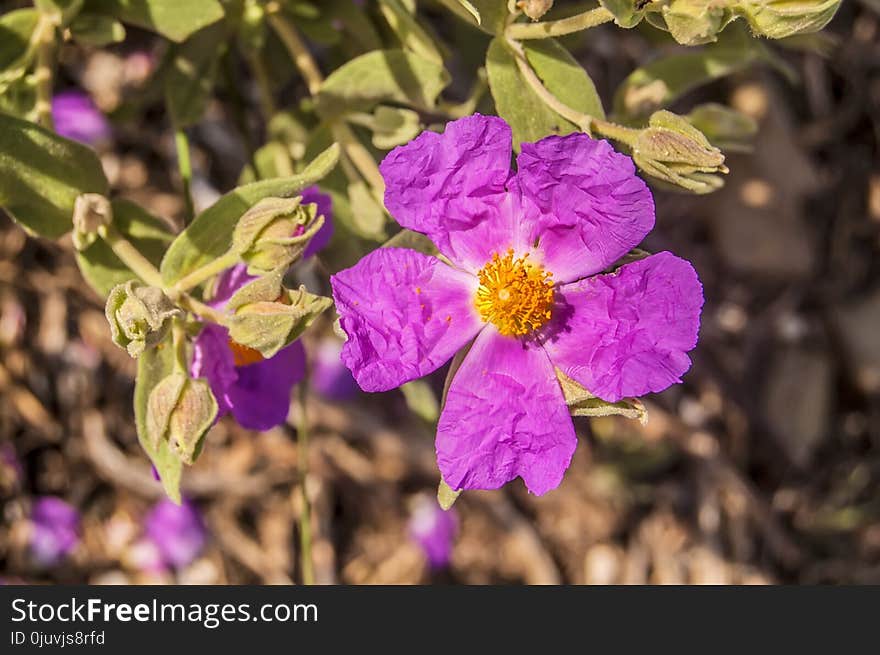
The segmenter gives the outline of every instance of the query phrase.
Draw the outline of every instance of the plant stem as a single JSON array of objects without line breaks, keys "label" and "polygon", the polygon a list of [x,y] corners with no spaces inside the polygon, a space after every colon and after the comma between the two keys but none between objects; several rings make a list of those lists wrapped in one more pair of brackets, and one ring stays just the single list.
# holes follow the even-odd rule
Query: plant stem
[{"label": "plant stem", "polygon": [[144,282],[151,286],[162,288],[163,284],[161,275],[154,265],[141,254],[111,223],[98,229],[98,234],[110,247],[120,260]]},{"label": "plant stem", "polygon": [[561,116],[577,126],[581,130],[589,134],[596,133],[631,146],[639,134],[639,130],[622,126],[578,111],[562,102],[546,88],[529,63],[521,44],[507,37],[506,42],[512,50],[518,68],[528,84],[541,100]]},{"label": "plant stem", "polygon": [[53,17],[43,12],[40,16],[35,36],[36,44],[36,65],[34,75],[36,90],[36,100],[34,109],[39,124],[48,129],[54,129],[52,114],[52,95],[56,26]]},{"label": "plant stem", "polygon": [[323,76],[315,61],[295,27],[281,12],[279,4],[272,2],[265,7],[269,22],[290,53],[295,64],[302,74],[311,95],[317,94],[323,82]]},{"label": "plant stem", "polygon": [[520,40],[537,39],[560,36],[595,27],[613,20],[613,15],[603,7],[598,7],[576,15],[559,20],[530,23],[512,23],[506,29],[506,35],[511,38]]},{"label": "plant stem", "polygon": [[[310,94],[315,95],[320,89],[323,83],[323,76],[314,59],[293,24],[273,5],[277,3],[270,3],[266,9],[270,23],[284,43],[306,82]],[[346,155],[369,185],[381,206],[384,206],[384,197],[385,184],[377,165],[371,154],[357,138],[348,125],[343,122],[333,122],[332,127],[334,138],[342,147]]]},{"label": "plant stem", "polygon": [[311,509],[307,491],[309,426],[307,412],[307,406],[308,386],[306,377],[298,386],[299,414],[299,421],[297,429],[298,450],[297,457],[300,481],[300,538],[301,564],[303,584],[308,585],[314,585],[314,571],[311,548],[312,543],[311,522]]},{"label": "plant stem", "polygon": [[175,298],[228,268],[239,262],[239,253],[229,252],[190,273],[179,280],[168,290],[170,297]]},{"label": "plant stem", "polygon": [[183,221],[185,225],[191,221],[195,214],[191,191],[192,170],[191,166],[189,140],[183,128],[177,128],[175,131],[175,141],[179,171],[183,187],[186,214]]},{"label": "plant stem", "polygon": [[225,317],[223,313],[218,311],[206,304],[194,298],[188,294],[183,294],[175,300],[179,306],[184,309],[191,312],[196,315],[213,323],[220,325],[224,323]]}]

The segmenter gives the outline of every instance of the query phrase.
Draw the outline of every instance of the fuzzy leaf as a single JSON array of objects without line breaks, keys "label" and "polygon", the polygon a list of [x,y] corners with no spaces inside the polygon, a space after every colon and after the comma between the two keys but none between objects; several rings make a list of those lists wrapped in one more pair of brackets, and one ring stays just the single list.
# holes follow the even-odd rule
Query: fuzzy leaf
[{"label": "fuzzy leaf", "polygon": [[107,194],[108,184],[99,160],[94,151],[83,145],[63,138],[33,123],[0,113],[0,205],[29,232],[50,238],[58,238],[72,229],[72,215],[76,198],[83,193]]},{"label": "fuzzy leaf", "polygon": [[440,409],[438,400],[430,385],[424,380],[414,380],[405,384],[400,387],[410,411],[421,418],[428,423],[435,423],[439,417]]},{"label": "fuzzy leaf", "polygon": [[[533,142],[554,134],[564,135],[579,130],[576,126],[549,108],[530,87],[519,71],[513,54],[500,37],[491,42],[487,55],[487,70],[490,87],[498,114],[510,124],[513,131],[514,143],[517,150],[521,142]],[[593,82],[584,70],[565,49],[552,38],[523,44],[527,59],[547,89],[567,105],[587,115],[604,118],[604,111]]]},{"label": "fuzzy leaf", "polygon": [[315,158],[300,174],[286,178],[280,178],[256,182],[239,187],[221,197],[216,203],[201,213],[172,243],[162,261],[160,270],[166,283],[172,284],[184,276],[227,252],[231,245],[232,233],[240,217],[251,207],[262,199],[270,196],[281,197],[295,196],[305,188],[317,182],[333,169],[338,161],[339,149],[337,145],[333,145]]},{"label": "fuzzy leaf", "polygon": [[349,112],[360,111],[369,111],[379,102],[392,101],[407,104],[419,109],[432,109],[441,91],[449,82],[449,75],[440,63],[403,50],[379,50],[368,53],[349,61],[328,76],[315,100],[318,112],[327,119],[332,119]]},{"label": "fuzzy leaf", "polygon": [[79,43],[99,47],[121,42],[125,39],[126,32],[124,26],[118,21],[106,15],[87,13],[81,13],[73,20],[69,27],[73,39]]},{"label": "fuzzy leaf", "polygon": [[223,6],[216,0],[87,0],[86,9],[112,16],[124,22],[156,32],[176,42],[181,42],[197,31],[221,19],[224,15]]},{"label": "fuzzy leaf", "polygon": [[173,48],[164,82],[166,103],[174,124],[178,128],[188,127],[200,120],[213,89],[221,54],[226,46],[227,31],[223,23],[218,22],[197,32]]}]

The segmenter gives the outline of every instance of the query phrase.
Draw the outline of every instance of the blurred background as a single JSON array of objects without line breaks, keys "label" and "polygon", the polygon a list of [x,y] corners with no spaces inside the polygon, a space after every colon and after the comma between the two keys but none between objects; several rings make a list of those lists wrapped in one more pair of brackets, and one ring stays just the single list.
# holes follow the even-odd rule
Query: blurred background
[{"label": "blurred background", "polygon": [[[725,188],[703,197],[657,191],[657,227],[643,245],[650,251],[669,250],[694,262],[706,289],[701,338],[683,384],[648,399],[648,425],[622,418],[574,419],[581,442],[561,487],[538,499],[517,480],[498,492],[464,492],[448,515],[437,511],[433,430],[400,392],[362,394],[338,362],[339,343],[328,321],[307,333],[306,345],[315,381],[307,402],[311,437],[306,480],[299,479],[295,410],[287,426],[257,435],[224,418],[213,430],[198,464],[184,473],[185,506],[169,505],[137,443],[131,406],[135,361],[111,343],[102,301],[79,277],[70,243],[30,239],[0,211],[0,577],[6,583],[289,583],[299,580],[298,489],[303,483],[313,508],[313,556],[318,583],[592,583],[880,583],[880,77],[880,7],[876,0],[849,0],[822,36],[798,45],[770,44],[779,62],[755,66],[687,95],[672,108],[682,114],[699,102],[723,102],[752,117],[759,126],[751,151],[729,154]],[[161,56],[153,36],[131,27],[125,43],[107,49],[65,48],[56,90],[87,93],[86,104],[100,112],[89,135],[117,194],[137,200],[157,215],[175,220],[183,211],[172,130],[148,83]],[[235,184],[249,155],[234,126],[253,119],[253,82],[236,74],[234,64],[203,119],[192,131],[195,203],[204,207]],[[634,68],[675,47],[652,30],[623,30],[607,25],[564,40],[595,80],[607,107],[617,86]],[[433,26],[453,47],[451,99],[464,100],[489,40],[441,10],[427,9]],[[352,258],[343,229],[326,253],[294,272],[299,279],[326,291],[326,274]],[[283,103],[302,96],[302,82],[294,75],[279,90]],[[334,68],[332,47],[317,52],[326,72]],[[443,370],[431,382],[442,389]],[[488,93],[479,107],[491,112]]]}]

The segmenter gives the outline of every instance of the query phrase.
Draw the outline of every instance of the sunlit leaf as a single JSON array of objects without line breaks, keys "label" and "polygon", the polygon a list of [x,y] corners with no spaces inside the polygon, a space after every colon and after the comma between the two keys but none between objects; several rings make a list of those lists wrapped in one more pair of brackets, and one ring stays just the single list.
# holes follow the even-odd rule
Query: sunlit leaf
[{"label": "sunlit leaf", "polygon": [[0,113],[0,205],[18,222],[30,232],[51,238],[59,237],[72,229],[72,213],[76,197],[87,192],[106,194],[108,185],[99,160],[94,151],[84,145],[63,138],[33,123]]}]

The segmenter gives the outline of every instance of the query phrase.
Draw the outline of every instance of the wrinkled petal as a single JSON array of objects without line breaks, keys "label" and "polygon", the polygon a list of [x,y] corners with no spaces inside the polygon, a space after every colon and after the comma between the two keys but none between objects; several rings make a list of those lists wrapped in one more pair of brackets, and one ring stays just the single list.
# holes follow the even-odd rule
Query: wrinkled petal
[{"label": "wrinkled petal", "polygon": [[236,369],[238,377],[227,393],[230,402],[231,412],[239,424],[245,428],[259,431],[268,430],[285,422],[288,414],[292,389],[303,377],[305,370],[305,353],[301,342],[296,341],[266,360]]},{"label": "wrinkled petal", "polygon": [[569,465],[577,443],[572,421],[552,365],[540,347],[525,348],[520,340],[499,335],[494,328],[488,327],[478,337],[452,381],[438,426],[436,445],[439,467],[445,481],[454,489],[496,489],[518,476],[522,477],[529,490],[539,495],[557,487]]},{"label": "wrinkled petal", "polygon": [[535,143],[524,143],[517,159],[518,171],[511,183],[511,191],[519,196],[522,216],[520,227],[522,240],[529,244],[538,243],[537,250],[546,268],[551,271],[557,283],[569,282],[602,271],[640,243],[654,225],[654,203],[648,187],[636,174],[631,158],[614,151],[609,142],[592,139],[585,134],[578,133],[565,136],[552,136]]},{"label": "wrinkled petal", "polygon": [[332,201],[330,196],[320,191],[317,186],[311,186],[303,190],[302,195],[302,200],[303,204],[308,204],[313,203],[317,205],[317,215],[321,215],[325,218],[322,226],[309,242],[303,252],[302,257],[304,259],[311,257],[324,248],[330,241],[334,232],[333,218],[332,213]]},{"label": "wrinkled petal", "polygon": [[231,403],[228,392],[238,378],[235,366],[233,354],[228,345],[229,341],[228,332],[224,327],[214,324],[206,324],[200,332],[193,345],[193,353],[190,369],[190,375],[194,378],[206,378],[209,384],[218,404],[218,419],[230,411]]},{"label": "wrinkled petal", "polygon": [[382,248],[367,255],[358,264],[331,277],[334,299],[342,328],[349,337],[342,349],[342,359],[364,391],[385,391],[432,372],[448,360],[477,333],[482,326],[473,303],[477,282],[475,277],[450,267],[436,259],[408,249]]},{"label": "wrinkled petal", "polygon": [[505,186],[510,174],[512,139],[510,128],[501,118],[476,115],[449,122],[443,135],[426,131],[409,143],[392,150],[381,163],[380,170],[386,183],[385,204],[390,213],[402,226],[426,234],[449,259],[468,270],[475,271],[489,260],[493,252],[506,250],[510,246],[513,235],[513,214],[505,200],[507,194]]},{"label": "wrinkled petal", "polygon": [[598,276],[559,288],[560,303],[566,308],[548,326],[545,348],[555,365],[598,397],[611,402],[662,390],[679,381],[692,364],[687,354],[696,345],[703,299],[702,286],[691,264],[666,251],[622,267],[613,274]]}]

